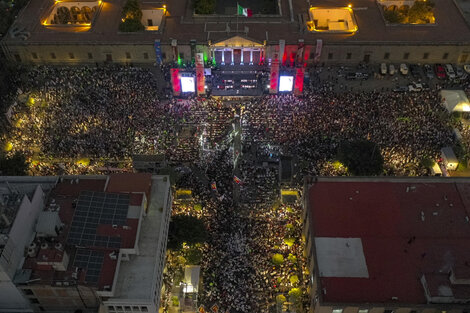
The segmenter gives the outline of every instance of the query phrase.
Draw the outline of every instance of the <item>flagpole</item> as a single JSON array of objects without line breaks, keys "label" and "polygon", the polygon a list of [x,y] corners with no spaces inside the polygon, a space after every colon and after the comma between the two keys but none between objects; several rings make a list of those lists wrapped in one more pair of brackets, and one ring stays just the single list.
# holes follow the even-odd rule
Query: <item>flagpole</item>
[{"label": "flagpole", "polygon": [[237,36],[238,34],[238,15],[239,17],[238,11],[239,5],[237,1],[237,11],[236,9],[237,13],[236,26],[237,24],[236,31]]}]

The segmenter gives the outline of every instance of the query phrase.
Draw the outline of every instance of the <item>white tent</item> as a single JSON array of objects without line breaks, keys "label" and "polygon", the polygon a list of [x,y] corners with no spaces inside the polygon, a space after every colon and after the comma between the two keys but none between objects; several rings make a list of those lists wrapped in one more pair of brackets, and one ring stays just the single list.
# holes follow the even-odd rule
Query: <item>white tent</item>
[{"label": "white tent", "polygon": [[470,103],[464,91],[462,90],[442,90],[440,92],[444,107],[450,112],[470,112]]}]

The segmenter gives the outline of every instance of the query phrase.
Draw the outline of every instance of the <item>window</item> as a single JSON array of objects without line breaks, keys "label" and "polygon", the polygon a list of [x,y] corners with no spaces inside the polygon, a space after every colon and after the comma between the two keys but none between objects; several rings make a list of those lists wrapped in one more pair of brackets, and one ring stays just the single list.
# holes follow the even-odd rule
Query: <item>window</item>
[{"label": "window", "polygon": [[56,57],[55,53],[52,52],[50,53],[51,59],[56,59]]},{"label": "window", "polygon": [[444,53],[443,58],[444,60],[448,58],[449,53]]},{"label": "window", "polygon": [[369,310],[367,309],[360,309],[359,308],[358,313],[368,313]]},{"label": "window", "polygon": [[403,59],[404,58],[406,61],[409,57],[410,53],[408,52],[404,53]]},{"label": "window", "polygon": [[132,309],[134,311],[140,311],[140,308],[137,306],[133,306]]},{"label": "window", "polygon": [[27,295],[33,295],[34,294],[32,290],[30,289],[23,289],[24,293]]},{"label": "window", "polygon": [[146,306],[142,306],[141,309],[142,312],[148,312],[148,308]]},{"label": "window", "polygon": [[14,55],[16,62],[21,62],[21,58],[19,54],[14,54]]},{"label": "window", "polygon": [[143,55],[144,59],[148,59],[149,58],[148,53],[144,52],[146,53],[143,53]]},{"label": "window", "polygon": [[348,53],[347,52],[346,59],[351,59],[352,55],[352,53]]},{"label": "window", "polygon": [[74,59],[75,58],[74,54],[70,52],[69,55],[69,57],[70,59]]},{"label": "window", "polygon": [[93,56],[91,52],[88,52],[88,59],[93,59]]},{"label": "window", "polygon": [[334,309],[333,308],[332,313],[342,313],[343,311],[343,309]]},{"label": "window", "polygon": [[38,57],[37,53],[33,52],[32,55],[33,59],[38,59]]},{"label": "window", "polygon": [[328,58],[329,60],[333,59],[333,53],[328,53]]},{"label": "window", "polygon": [[390,55],[389,51],[388,53],[387,51],[384,55],[384,59],[387,60],[389,59]]},{"label": "window", "polygon": [[128,52],[126,52],[126,59],[131,59],[131,54]]},{"label": "window", "polygon": [[148,26],[153,26],[153,22],[152,19],[147,19],[147,22]]},{"label": "window", "polygon": [[423,59],[428,59],[429,55],[429,53],[424,53],[423,55]]}]

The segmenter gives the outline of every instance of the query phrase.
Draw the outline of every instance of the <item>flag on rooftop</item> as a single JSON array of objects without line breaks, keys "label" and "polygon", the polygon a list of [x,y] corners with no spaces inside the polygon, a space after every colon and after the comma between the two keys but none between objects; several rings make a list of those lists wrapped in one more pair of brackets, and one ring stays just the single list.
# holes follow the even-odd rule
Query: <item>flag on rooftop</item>
[{"label": "flag on rooftop", "polygon": [[246,17],[251,17],[252,15],[252,10],[248,8],[245,8],[241,6],[237,3],[237,15],[242,15]]}]

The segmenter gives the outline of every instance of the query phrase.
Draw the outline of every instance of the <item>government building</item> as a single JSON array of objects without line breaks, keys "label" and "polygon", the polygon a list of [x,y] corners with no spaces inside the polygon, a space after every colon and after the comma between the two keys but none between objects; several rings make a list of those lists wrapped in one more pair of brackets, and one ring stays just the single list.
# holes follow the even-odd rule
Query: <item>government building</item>
[{"label": "government building", "polygon": [[[268,64],[277,59],[285,66],[316,64],[378,63],[383,62],[426,63],[452,63],[463,64],[469,61],[470,47],[470,31],[467,21],[465,2],[458,0],[432,0],[432,11],[423,21],[406,16],[417,1],[411,0],[306,0],[273,0],[274,10],[268,15],[262,6],[263,1],[238,1],[241,6],[251,7],[253,15],[249,17],[237,15],[236,1],[219,1],[213,14],[196,14],[191,0],[174,0],[166,2],[140,1],[144,30],[136,32],[119,32],[119,24],[125,20],[121,12],[126,0],[96,0],[75,1],[31,0],[18,16],[15,22],[1,42],[2,51],[10,61],[40,64],[98,64],[102,63],[145,64],[194,61],[196,54],[203,53],[205,62],[230,65],[249,65]],[[392,20],[401,13],[402,20]]]}]

